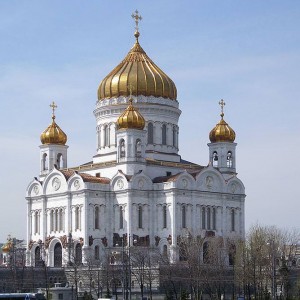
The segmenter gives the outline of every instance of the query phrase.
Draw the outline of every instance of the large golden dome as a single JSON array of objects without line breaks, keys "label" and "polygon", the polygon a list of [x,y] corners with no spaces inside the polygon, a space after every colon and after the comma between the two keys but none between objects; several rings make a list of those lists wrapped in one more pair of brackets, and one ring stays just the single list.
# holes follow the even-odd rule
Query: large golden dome
[{"label": "large golden dome", "polygon": [[52,122],[42,133],[40,137],[42,144],[52,144],[65,145],[67,141],[67,136],[60,127],[56,124],[55,120],[54,109],[57,107],[54,102],[49,106],[53,108],[52,121]]},{"label": "large golden dome", "polygon": [[218,103],[221,105],[222,109],[220,116],[221,116],[221,120],[219,122],[211,131],[209,135],[209,138],[212,143],[217,142],[234,142],[235,138],[235,131],[227,124],[223,118],[224,116],[223,108],[225,104],[226,103],[222,100]]},{"label": "large golden dome", "polygon": [[2,246],[2,248],[1,248],[3,253],[7,253],[10,252],[11,248],[12,248],[12,244],[11,241],[8,241],[7,243]]},{"label": "large golden dome", "polygon": [[131,97],[129,101],[129,105],[126,109],[120,116],[117,121],[118,129],[136,129],[143,130],[145,125],[145,120],[144,118],[139,112],[132,104],[132,99]]},{"label": "large golden dome", "polygon": [[102,100],[108,98],[123,96],[129,96],[130,92],[128,87],[132,85],[132,93],[137,96],[140,95],[168,98],[176,101],[177,95],[177,90],[175,84],[147,55],[138,42],[139,32],[135,32],[136,42],[123,61],[108,74],[102,81],[98,89],[98,100]]}]

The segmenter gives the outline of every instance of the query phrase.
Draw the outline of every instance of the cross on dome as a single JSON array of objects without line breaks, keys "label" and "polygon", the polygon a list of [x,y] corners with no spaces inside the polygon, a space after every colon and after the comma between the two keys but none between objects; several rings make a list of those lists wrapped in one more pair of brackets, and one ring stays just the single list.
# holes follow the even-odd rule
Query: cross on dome
[{"label": "cross on dome", "polygon": [[55,110],[57,107],[56,103],[53,101],[49,106],[51,107],[52,111],[52,118],[54,121],[55,117]]},{"label": "cross on dome", "polygon": [[132,95],[132,91],[134,87],[132,84],[130,84],[126,87],[128,87],[129,93],[129,101],[131,105],[133,101]]},{"label": "cross on dome", "polygon": [[134,15],[134,12],[131,16],[135,21],[136,27],[135,25],[135,30],[136,30],[134,35],[138,41],[139,34],[140,36],[139,32],[139,29],[138,24],[139,26],[139,21],[143,20],[142,19],[141,15],[138,15],[139,11],[138,13],[138,10],[136,10]]},{"label": "cross on dome", "polygon": [[223,119],[224,113],[224,107],[226,104],[224,100],[222,98],[219,102],[219,104],[221,107],[221,113],[220,115]]}]

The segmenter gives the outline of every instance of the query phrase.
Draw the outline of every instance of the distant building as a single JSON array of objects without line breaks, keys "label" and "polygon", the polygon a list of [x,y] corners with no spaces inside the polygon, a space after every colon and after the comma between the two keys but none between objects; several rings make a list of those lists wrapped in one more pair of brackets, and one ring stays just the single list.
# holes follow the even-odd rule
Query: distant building
[{"label": "distant building", "polygon": [[[49,266],[56,267],[64,266],[73,261],[85,264],[91,258],[97,261],[104,253],[113,252],[122,246],[144,247],[149,246],[155,247],[163,253],[168,253],[173,261],[181,260],[179,241],[188,236],[199,236],[208,240],[214,237],[222,237],[225,244],[228,239],[244,238],[244,214],[245,191],[243,183],[237,176],[235,131],[225,122],[223,108],[225,103],[221,100],[221,119],[209,134],[208,153],[208,163],[202,166],[182,158],[179,153],[179,128],[178,123],[181,112],[177,98],[177,90],[175,84],[147,55],[139,43],[139,34],[138,27],[135,33],[135,43],[123,61],[102,80],[98,89],[98,98],[95,109],[97,150],[91,161],[74,167],[69,167],[67,163],[67,136],[57,124],[54,111],[56,107],[55,102],[51,106],[53,110],[52,122],[41,135],[40,156],[40,174],[28,186],[26,191],[27,211],[27,266],[39,265],[42,261]],[[197,139],[200,132],[199,128],[190,128],[194,133],[193,139]],[[182,109],[189,104],[186,98],[181,101]],[[74,126],[80,126],[81,120],[74,120]],[[206,111],[203,107],[198,118]],[[193,151],[203,151],[203,149],[193,149]]]},{"label": "distant building", "polygon": [[2,253],[1,254],[2,260],[1,265],[4,266],[15,266],[19,267],[21,266],[25,266],[26,260],[26,242],[23,241],[25,240],[21,240],[8,236],[7,242],[3,245],[2,245],[1,249]]}]

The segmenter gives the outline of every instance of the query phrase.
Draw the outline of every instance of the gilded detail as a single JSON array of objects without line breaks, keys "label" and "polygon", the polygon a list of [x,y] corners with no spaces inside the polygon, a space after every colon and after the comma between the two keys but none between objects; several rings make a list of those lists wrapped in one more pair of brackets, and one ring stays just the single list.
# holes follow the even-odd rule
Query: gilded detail
[{"label": "gilded detail", "polygon": [[168,98],[173,100],[177,100],[177,92],[175,84],[147,55],[140,45],[136,36],[136,42],[123,61],[108,74],[102,81],[98,89],[98,100],[102,100],[108,98],[123,96],[129,96],[130,92],[128,88],[129,84],[133,86],[132,94],[137,96],[139,95],[159,97]]},{"label": "gilded detail", "polygon": [[67,136],[60,127],[56,124],[54,111],[57,107],[55,103],[53,101],[50,106],[52,109],[52,122],[42,133],[40,137],[42,144],[52,144],[65,145],[67,141]]}]

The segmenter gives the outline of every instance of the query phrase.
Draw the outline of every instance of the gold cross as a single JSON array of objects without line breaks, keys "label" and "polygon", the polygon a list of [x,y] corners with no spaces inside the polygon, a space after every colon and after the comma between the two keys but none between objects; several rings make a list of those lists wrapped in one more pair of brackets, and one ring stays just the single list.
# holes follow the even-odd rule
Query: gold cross
[{"label": "gold cross", "polygon": [[57,109],[57,106],[54,101],[50,104],[50,106],[52,109],[52,119],[55,119],[55,112],[54,114],[56,107]]},{"label": "gold cross", "polygon": [[222,98],[219,102],[219,104],[221,107],[221,117],[225,116],[224,115],[224,107],[226,104]]},{"label": "gold cross", "polygon": [[131,15],[134,20],[135,20],[136,25],[135,29],[137,33],[139,28],[138,27],[138,25],[140,20],[141,22],[142,18],[139,14],[138,16],[138,9],[137,11],[136,9],[135,14],[134,13]]},{"label": "gold cross", "polygon": [[134,87],[132,84],[128,84],[127,88],[128,88],[130,93],[129,96],[129,101],[131,105],[133,100],[132,97],[132,91]]}]

